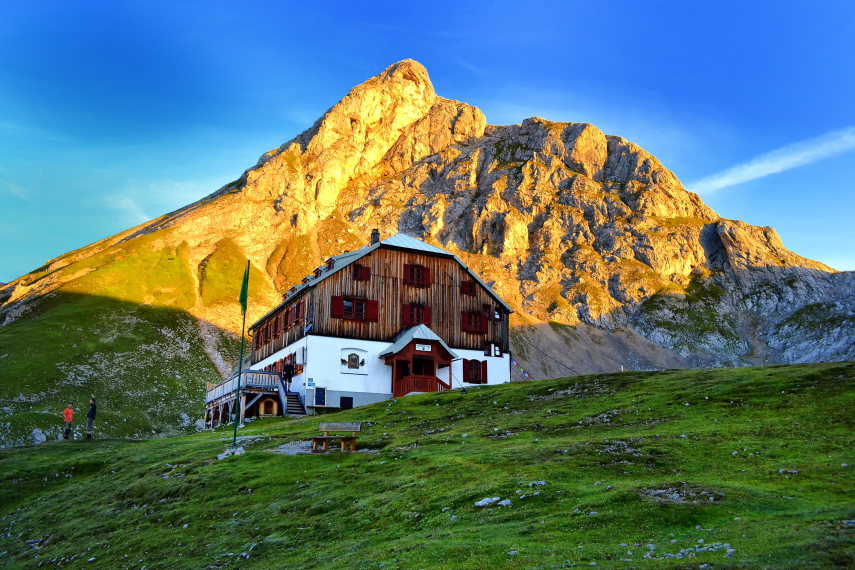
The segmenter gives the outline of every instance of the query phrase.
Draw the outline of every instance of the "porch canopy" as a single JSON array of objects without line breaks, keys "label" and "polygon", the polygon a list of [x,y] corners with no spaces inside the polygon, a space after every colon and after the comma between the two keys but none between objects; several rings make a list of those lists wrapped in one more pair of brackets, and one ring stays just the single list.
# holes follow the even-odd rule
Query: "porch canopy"
[{"label": "porch canopy", "polygon": [[398,397],[414,392],[432,392],[450,389],[450,384],[437,377],[437,369],[450,366],[451,361],[459,357],[440,337],[423,323],[403,331],[395,342],[378,355],[384,359],[386,364],[393,366],[393,396]]}]

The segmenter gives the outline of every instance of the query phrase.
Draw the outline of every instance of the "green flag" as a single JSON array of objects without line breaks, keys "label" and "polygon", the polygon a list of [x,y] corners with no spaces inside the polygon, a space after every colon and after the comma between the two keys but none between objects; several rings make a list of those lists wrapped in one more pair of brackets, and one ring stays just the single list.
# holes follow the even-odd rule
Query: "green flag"
[{"label": "green flag", "polygon": [[240,296],[239,300],[242,307],[243,314],[246,314],[248,303],[248,288],[250,268],[250,263],[251,262],[247,261],[246,269],[244,274]]}]

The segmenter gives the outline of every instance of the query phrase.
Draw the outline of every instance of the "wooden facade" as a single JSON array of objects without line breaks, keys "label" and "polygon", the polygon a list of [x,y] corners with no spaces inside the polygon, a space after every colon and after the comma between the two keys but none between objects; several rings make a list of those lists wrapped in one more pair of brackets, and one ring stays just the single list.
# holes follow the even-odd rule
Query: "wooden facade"
[{"label": "wooden facade", "polygon": [[[391,342],[404,330],[416,324],[423,323],[445,340],[450,347],[477,350],[493,356],[509,352],[509,310],[453,256],[382,245],[353,261],[351,257],[336,260],[324,267],[309,280],[308,286],[298,291],[251,327],[253,338],[252,364],[257,363],[308,334]],[[334,267],[336,262],[342,263],[344,267]]]}]

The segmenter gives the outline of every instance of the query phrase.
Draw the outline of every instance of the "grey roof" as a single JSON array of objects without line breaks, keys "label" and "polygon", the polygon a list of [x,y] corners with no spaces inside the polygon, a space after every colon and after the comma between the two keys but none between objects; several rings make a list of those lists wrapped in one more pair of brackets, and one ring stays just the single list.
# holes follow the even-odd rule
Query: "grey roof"
[{"label": "grey roof", "polygon": [[381,241],[380,243],[390,246],[422,251],[448,256],[454,256],[450,252],[422,241],[406,234],[400,233]]},{"label": "grey roof", "polygon": [[445,343],[443,339],[423,323],[405,330],[401,333],[396,341],[379,354],[379,358],[391,354],[396,354],[405,348],[408,344],[414,340],[429,340],[438,341],[444,349],[448,351],[454,360],[460,357]]},{"label": "grey roof", "polygon": [[296,286],[296,290],[285,297],[282,303],[258,319],[250,326],[250,330],[266,319],[287,303],[298,296],[303,292],[379,248],[385,246],[424,252],[453,258],[464,267],[469,275],[486,289],[491,296],[509,312],[514,312],[512,308],[501,298],[457,256],[441,248],[429,244],[406,234],[399,233],[375,244],[366,246],[357,250],[331,257],[335,262],[332,269],[328,269],[324,265],[319,276],[313,274],[307,277],[307,281]]}]

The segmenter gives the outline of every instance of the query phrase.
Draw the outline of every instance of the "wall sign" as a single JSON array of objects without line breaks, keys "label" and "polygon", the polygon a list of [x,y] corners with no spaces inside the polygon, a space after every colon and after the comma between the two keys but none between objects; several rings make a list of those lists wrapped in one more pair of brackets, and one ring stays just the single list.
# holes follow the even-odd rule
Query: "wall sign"
[{"label": "wall sign", "polygon": [[432,350],[432,346],[428,344],[416,344],[415,346],[415,350],[420,351],[427,352],[431,352]]},{"label": "wall sign", "polygon": [[342,348],[340,354],[340,372],[343,374],[356,374],[365,375],[369,373],[366,365],[367,350],[355,348]]}]

